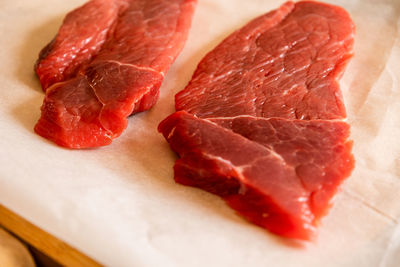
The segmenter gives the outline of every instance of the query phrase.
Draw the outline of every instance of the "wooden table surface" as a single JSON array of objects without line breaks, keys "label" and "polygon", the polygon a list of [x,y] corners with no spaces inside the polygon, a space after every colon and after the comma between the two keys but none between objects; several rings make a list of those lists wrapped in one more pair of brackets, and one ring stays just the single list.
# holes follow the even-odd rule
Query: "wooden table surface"
[{"label": "wooden table surface", "polygon": [[92,259],[78,251],[74,248],[39,228],[0,204],[0,226],[1,226],[25,242],[50,258],[62,266],[86,266],[90,267],[95,266],[102,266]]}]

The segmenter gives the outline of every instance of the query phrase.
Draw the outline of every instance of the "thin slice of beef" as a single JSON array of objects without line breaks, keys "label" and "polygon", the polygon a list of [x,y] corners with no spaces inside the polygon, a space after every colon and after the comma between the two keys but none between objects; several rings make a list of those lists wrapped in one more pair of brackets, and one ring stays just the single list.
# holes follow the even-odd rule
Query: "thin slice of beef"
[{"label": "thin slice of beef", "polygon": [[158,99],[159,88],[168,69],[182,49],[187,37],[193,14],[196,0],[92,0],[82,7],[68,14],[57,36],[41,53],[35,68],[46,94],[42,109],[42,116],[34,129],[38,134],[55,142],[59,145],[74,148],[82,148],[102,146],[110,144],[112,140],[120,135],[127,125],[127,118],[130,114],[150,109]]},{"label": "thin slice of beef", "polygon": [[229,205],[253,222],[283,236],[295,238],[308,239],[313,236],[319,220],[326,212],[332,198],[344,178],[348,176],[354,165],[351,149],[352,143],[348,141],[349,127],[346,123],[338,121],[307,121],[245,117],[208,120],[198,118],[184,111],[180,111],[173,114],[162,122],[159,128],[173,149],[181,157],[175,164],[175,180],[180,183],[198,187],[223,197]]},{"label": "thin slice of beef", "polygon": [[245,26],[228,37],[205,57],[199,64],[188,86],[176,95],[176,110],[186,110],[200,117],[234,116],[243,114],[264,117],[280,117],[298,119],[327,119],[344,118],[346,114],[338,81],[348,60],[352,57],[354,25],[346,11],[339,7],[321,3],[305,1],[296,3],[288,2],[278,9],[255,19]]},{"label": "thin slice of beef", "polygon": [[319,220],[328,212],[335,195],[354,167],[354,159],[351,153],[352,142],[348,141],[349,125],[342,120],[346,115],[338,80],[342,74],[345,66],[352,54],[354,25],[346,11],[339,7],[311,1],[303,1],[295,3],[287,2],[278,9],[257,18],[229,36],[201,61],[187,87],[175,96],[177,111],[159,124],[159,130],[180,157],[174,167],[177,183],[198,187],[223,197],[229,205],[250,221],[273,232],[286,237],[308,240],[314,237]]}]

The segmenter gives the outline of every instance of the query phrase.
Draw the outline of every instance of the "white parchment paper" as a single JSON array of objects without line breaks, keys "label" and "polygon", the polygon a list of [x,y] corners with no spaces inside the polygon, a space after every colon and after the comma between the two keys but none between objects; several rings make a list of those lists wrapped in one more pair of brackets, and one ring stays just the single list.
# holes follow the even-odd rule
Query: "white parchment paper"
[{"label": "white parchment paper", "polygon": [[199,0],[190,36],[183,52],[170,70],[162,86],[160,100],[152,110],[130,118],[129,128],[112,145],[99,149],[76,151],[61,148],[33,133],[33,127],[39,117],[43,94],[33,71],[33,65],[39,51],[54,36],[66,12],[85,2],[82,0],[0,0],[0,203],[102,263],[112,266],[302,266],[396,267],[400,262],[400,64],[399,20],[400,0],[332,0],[326,1],[346,7],[357,25],[355,56],[346,71],[341,83],[348,112],[348,121],[352,126],[356,169],[345,185],[329,215],[321,223],[319,238],[314,243],[298,244],[278,237],[243,220],[218,197],[200,190],[174,183],[172,168],[175,158],[168,145],[156,129],[159,122],[174,110],[173,96],[186,85],[200,59],[227,35],[254,17],[277,7],[284,1],[262,0]]}]

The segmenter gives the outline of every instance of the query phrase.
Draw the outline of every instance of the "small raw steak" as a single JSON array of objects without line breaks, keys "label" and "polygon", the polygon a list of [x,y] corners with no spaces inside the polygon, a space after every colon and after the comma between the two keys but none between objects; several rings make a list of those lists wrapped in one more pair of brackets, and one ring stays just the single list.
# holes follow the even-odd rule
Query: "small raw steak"
[{"label": "small raw steak", "polygon": [[159,88],[168,69],[182,49],[186,40],[194,11],[196,0],[93,0],[68,14],[55,39],[42,50],[35,68],[46,94],[42,108],[42,116],[34,129],[38,134],[55,142],[59,145],[74,148],[82,148],[102,146],[110,144],[112,140],[120,135],[127,125],[127,118],[130,114],[150,109],[158,99]]},{"label": "small raw steak", "polygon": [[352,143],[347,140],[349,133],[349,125],[339,121],[321,120],[309,121],[281,119],[277,118],[269,119],[249,117],[242,117],[210,120],[198,118],[184,111],[173,113],[159,125],[159,130],[167,140],[172,148],[181,157],[174,165],[176,181],[183,184],[198,187],[223,197],[229,205],[255,224],[265,227],[275,233],[288,237],[306,239],[312,237],[321,216],[325,215],[330,206],[330,202],[342,182],[350,173],[354,166],[354,161],[351,151]]}]

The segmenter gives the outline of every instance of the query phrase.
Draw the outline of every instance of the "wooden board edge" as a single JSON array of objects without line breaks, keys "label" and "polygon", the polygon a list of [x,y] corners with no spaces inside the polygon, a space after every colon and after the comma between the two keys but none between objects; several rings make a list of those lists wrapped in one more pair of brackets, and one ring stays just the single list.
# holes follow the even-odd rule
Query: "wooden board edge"
[{"label": "wooden board edge", "polygon": [[85,266],[92,267],[103,266],[64,242],[60,240],[36,226],[26,220],[0,204],[0,225],[7,230],[52,259],[63,266]]}]

